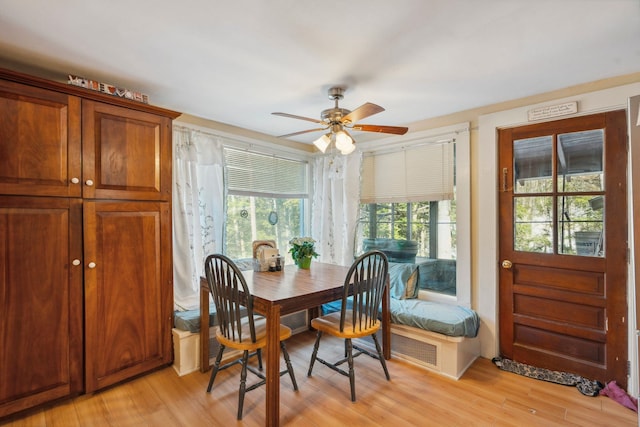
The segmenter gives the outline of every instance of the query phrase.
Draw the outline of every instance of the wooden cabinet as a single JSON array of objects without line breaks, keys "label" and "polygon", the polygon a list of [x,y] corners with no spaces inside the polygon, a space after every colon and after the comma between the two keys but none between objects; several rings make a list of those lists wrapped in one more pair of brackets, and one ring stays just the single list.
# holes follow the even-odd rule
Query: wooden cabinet
[{"label": "wooden cabinet", "polygon": [[172,288],[171,204],[171,123],[178,113],[63,84],[47,81],[0,69],[0,314],[0,418],[58,398],[97,390],[171,362]]}]

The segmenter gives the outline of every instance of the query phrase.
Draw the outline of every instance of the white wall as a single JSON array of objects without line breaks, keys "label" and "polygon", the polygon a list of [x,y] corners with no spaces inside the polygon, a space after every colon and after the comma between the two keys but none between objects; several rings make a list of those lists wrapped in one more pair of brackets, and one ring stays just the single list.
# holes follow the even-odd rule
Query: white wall
[{"label": "white wall", "polygon": [[[472,276],[473,307],[478,311],[482,321],[479,333],[481,341],[481,356],[488,358],[498,355],[498,270],[499,266],[498,253],[498,231],[497,190],[498,186],[497,155],[497,129],[529,124],[527,117],[528,110],[537,107],[575,101],[578,101],[578,114],[554,118],[554,120],[607,111],[627,108],[628,97],[640,94],[640,82],[609,89],[569,97],[480,116],[478,122],[478,139],[472,142]],[[632,367],[629,388],[632,393],[638,390],[638,369],[634,343],[635,339],[635,325],[630,324],[629,333],[629,357],[632,362]],[[629,299],[629,319],[635,319],[634,301]],[[628,295],[633,295],[633,275],[630,270],[628,285],[629,289]],[[629,211],[629,224],[633,219]]]}]

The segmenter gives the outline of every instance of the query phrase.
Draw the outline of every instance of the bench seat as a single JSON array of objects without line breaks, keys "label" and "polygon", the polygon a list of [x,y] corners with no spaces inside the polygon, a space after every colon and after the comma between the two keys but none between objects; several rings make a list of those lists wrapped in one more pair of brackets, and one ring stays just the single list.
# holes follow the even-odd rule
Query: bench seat
[{"label": "bench seat", "polygon": [[[429,301],[420,299],[405,299],[401,300],[390,298],[390,309],[391,323],[404,325],[453,337],[476,337],[479,329],[479,317],[474,310],[461,306]],[[322,315],[341,310],[341,300],[322,305]]]},{"label": "bench seat", "polygon": [[390,309],[392,323],[414,327],[452,337],[476,337],[479,329],[479,317],[475,311],[466,307],[418,299],[409,299],[399,300],[391,299]]}]

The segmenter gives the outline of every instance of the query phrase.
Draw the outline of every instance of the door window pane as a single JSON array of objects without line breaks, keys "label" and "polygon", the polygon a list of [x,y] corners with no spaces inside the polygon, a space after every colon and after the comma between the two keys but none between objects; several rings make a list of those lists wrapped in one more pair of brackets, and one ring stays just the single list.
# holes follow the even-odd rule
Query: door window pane
[{"label": "door window pane", "polygon": [[514,250],[541,253],[553,253],[553,198],[550,196],[539,196],[535,197],[518,197],[514,199]]},{"label": "door window pane", "polygon": [[543,136],[518,140],[514,140],[513,144],[514,158],[514,193],[532,193],[551,192],[553,184],[552,178],[553,174],[552,152],[553,142],[553,136]]},{"label": "door window pane", "polygon": [[603,176],[603,168],[604,160],[603,156],[604,136],[604,129],[562,134],[558,135],[557,155],[558,181],[558,192],[572,192],[603,191],[604,187]]},{"label": "door window pane", "polygon": [[558,253],[575,255],[604,257],[604,247],[602,239],[604,226],[603,217],[605,196],[560,196],[558,200]]}]

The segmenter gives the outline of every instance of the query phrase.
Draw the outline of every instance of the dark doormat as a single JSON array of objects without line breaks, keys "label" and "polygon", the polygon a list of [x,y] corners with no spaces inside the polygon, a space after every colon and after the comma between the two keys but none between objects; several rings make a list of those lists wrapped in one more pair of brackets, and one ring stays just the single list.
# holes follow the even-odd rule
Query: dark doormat
[{"label": "dark doormat", "polygon": [[590,396],[597,396],[600,390],[604,388],[604,384],[598,381],[590,380],[575,374],[557,371],[536,367],[501,357],[496,357],[491,360],[496,366],[502,370],[522,375],[527,377],[569,386],[575,386],[583,395]]}]

